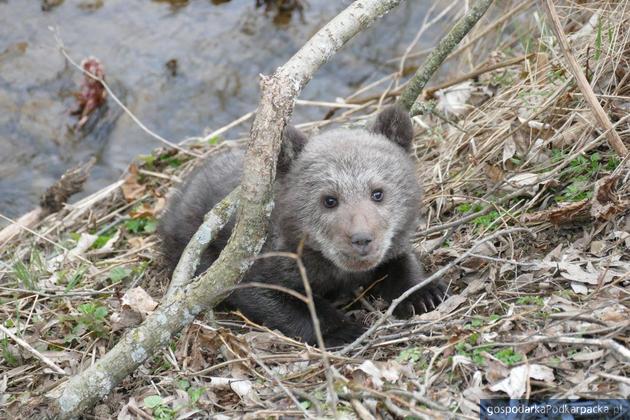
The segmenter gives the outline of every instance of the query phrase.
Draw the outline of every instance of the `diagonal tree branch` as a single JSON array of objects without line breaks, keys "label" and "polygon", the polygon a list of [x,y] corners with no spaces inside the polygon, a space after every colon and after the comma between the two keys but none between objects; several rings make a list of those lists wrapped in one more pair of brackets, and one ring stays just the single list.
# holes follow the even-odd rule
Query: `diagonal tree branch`
[{"label": "diagonal tree branch", "polygon": [[[97,362],[47,395],[54,416],[64,419],[78,416],[101,399],[160,348],[168,344],[172,337],[193,321],[196,315],[213,307],[224,297],[224,291],[242,278],[265,241],[269,218],[273,205],[273,184],[282,131],[293,110],[295,99],[314,73],[352,38],[403,0],[357,0],[321,29],[284,65],[270,77],[261,76],[262,95],[250,135],[240,195],[237,222],[231,237],[220,256],[204,275],[182,287],[177,287],[168,294],[160,306],[138,327],[127,332],[115,346]],[[192,240],[200,243],[187,247],[186,253],[205,248],[196,233]]]},{"label": "diagonal tree branch", "polygon": [[444,38],[439,43],[433,50],[421,68],[419,68],[399,97],[398,102],[413,115],[418,114],[412,108],[418,97],[430,79],[439,68],[446,58],[482,17],[494,0],[477,0],[473,7],[458,21]]}]

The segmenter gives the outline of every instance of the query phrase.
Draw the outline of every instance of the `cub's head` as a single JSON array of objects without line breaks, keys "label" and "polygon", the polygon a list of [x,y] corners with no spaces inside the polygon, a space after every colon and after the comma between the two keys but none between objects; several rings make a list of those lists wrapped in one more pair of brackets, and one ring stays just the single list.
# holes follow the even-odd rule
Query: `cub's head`
[{"label": "cub's head", "polygon": [[416,224],[420,200],[420,188],[415,173],[415,166],[409,154],[413,135],[411,120],[405,111],[397,107],[389,107],[381,111],[371,129],[338,129],[325,132],[308,139],[293,128],[286,131],[278,167],[280,175],[276,195],[278,222],[287,241],[292,242],[305,238],[307,246],[320,252],[342,270],[354,272],[370,270],[385,260],[403,251],[408,245],[408,237]]}]

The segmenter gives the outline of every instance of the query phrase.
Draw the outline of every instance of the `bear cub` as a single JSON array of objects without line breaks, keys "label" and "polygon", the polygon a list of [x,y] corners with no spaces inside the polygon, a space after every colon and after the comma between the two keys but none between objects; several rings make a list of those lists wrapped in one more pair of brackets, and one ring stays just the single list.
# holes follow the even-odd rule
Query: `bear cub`
[{"label": "bear cub", "polygon": [[[316,309],[326,346],[335,346],[350,342],[364,332],[364,326],[348,317],[332,304],[335,299],[348,295],[360,287],[370,288],[368,294],[391,301],[423,279],[423,272],[410,244],[410,236],[415,230],[419,215],[421,188],[416,178],[414,161],[410,155],[413,135],[412,124],[407,112],[394,105],[382,110],[369,129],[338,128],[308,138],[290,125],[285,129],[278,163],[275,190],[275,206],[271,216],[270,232],[262,252],[279,251],[295,252],[303,240],[302,260],[314,294]],[[158,227],[163,253],[170,270],[174,269],[184,248],[203,220],[205,214],[241,182],[244,148],[234,147],[208,158],[172,196]],[[228,305],[238,309],[251,320],[312,344],[317,342],[307,305],[286,293],[266,288],[248,287],[233,291],[226,300]],[[302,279],[295,260],[284,257],[258,258],[242,281],[279,285],[304,294]],[[397,308],[398,317],[421,313],[432,309],[444,299],[446,287],[437,281],[416,292]],[[230,235],[234,219],[221,232],[202,257],[197,274],[206,270],[218,256]]]}]

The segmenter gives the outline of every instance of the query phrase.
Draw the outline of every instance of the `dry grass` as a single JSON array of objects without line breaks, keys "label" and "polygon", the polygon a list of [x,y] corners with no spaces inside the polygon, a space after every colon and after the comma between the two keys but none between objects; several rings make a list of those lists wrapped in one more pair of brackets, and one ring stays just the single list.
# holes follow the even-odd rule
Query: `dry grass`
[{"label": "dry grass", "polygon": [[[565,65],[565,61],[539,9],[526,7],[524,16],[515,12],[488,31],[482,23],[470,37],[485,36],[455,56],[469,66],[458,73],[478,73],[476,81],[452,89],[471,95],[459,117],[439,105],[431,115],[416,118],[419,131],[416,144],[420,178],[425,186],[426,217],[415,238],[429,272],[446,266],[482,238],[508,228],[523,227],[529,232],[505,234],[479,247],[472,256],[447,271],[453,296],[435,311],[408,321],[388,320],[368,340],[343,356],[330,354],[339,412],[364,419],[414,416],[422,418],[477,417],[477,402],[482,397],[628,398],[630,392],[628,347],[630,240],[628,213],[630,165],[611,149]],[[128,291],[139,286],[159,301],[168,281],[160,271],[153,229],[166,192],[197,160],[180,152],[161,149],[135,163],[124,180],[45,219],[33,232],[24,232],[0,248],[0,297],[4,329],[23,340],[0,338],[0,412],[14,416],[42,416],[41,395],[65,378],[57,370],[73,375],[105,353],[119,339],[124,328],[141,320],[140,306],[152,303],[147,297],[131,300]],[[226,417],[329,416],[325,373],[320,353],[232,314],[217,314],[216,320],[199,320],[119,386],[89,417],[158,418],[222,413]],[[579,5],[568,2],[557,9],[576,56],[607,115],[626,146],[630,145],[630,4],[626,2],[591,2]],[[307,127],[321,127],[371,113],[397,91],[399,81],[393,76],[353,97],[353,105]],[[378,302],[369,308],[351,312],[369,323],[380,317]],[[229,144],[206,145],[193,146],[196,153],[213,153]],[[488,72],[483,69],[525,55],[526,59]],[[505,36],[496,29],[516,21]],[[514,380],[509,387],[503,380],[511,375]]]}]

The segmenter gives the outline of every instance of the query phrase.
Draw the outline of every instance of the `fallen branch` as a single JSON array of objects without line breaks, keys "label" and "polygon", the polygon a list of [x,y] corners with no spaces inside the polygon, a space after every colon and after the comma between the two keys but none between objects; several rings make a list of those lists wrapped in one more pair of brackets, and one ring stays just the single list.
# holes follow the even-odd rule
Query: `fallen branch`
[{"label": "fallen branch", "polygon": [[430,79],[439,68],[441,64],[486,12],[494,0],[478,0],[472,8],[458,21],[444,38],[439,43],[433,50],[422,67],[418,70],[409,82],[399,98],[397,102],[414,115],[413,105]]},{"label": "fallen branch", "polygon": [[[357,0],[314,35],[291,59],[270,77],[261,77],[261,99],[251,131],[241,186],[237,222],[230,239],[219,257],[203,276],[167,295],[161,305],[139,326],[127,332],[115,346],[97,362],[47,395],[54,415],[60,418],[76,417],[112,391],[115,386],[162,347],[168,344],[173,336],[192,322],[198,314],[215,306],[224,296],[224,290],[234,285],[249,268],[265,241],[269,218],[272,208],[273,184],[282,131],[293,110],[296,97],[314,73],[354,36],[399,4],[401,0]],[[189,245],[189,250],[203,249],[204,244]],[[196,233],[190,241],[201,242]]]},{"label": "fallen branch", "polygon": [[617,154],[623,157],[628,154],[628,150],[621,139],[619,135],[614,129],[612,124],[598,100],[577,61],[572,53],[567,39],[562,29],[561,23],[552,0],[545,0],[544,4],[553,30],[565,57],[570,71],[573,75],[581,92],[584,96],[594,115],[601,128],[606,132],[606,137],[609,144]]},{"label": "fallen branch", "polygon": [[581,346],[595,346],[604,348],[613,352],[620,356],[625,363],[630,363],[630,350],[624,346],[612,339],[592,339],[576,337],[548,336],[534,336],[530,337],[524,338],[528,344],[538,342],[549,342],[561,344],[573,344]]}]

